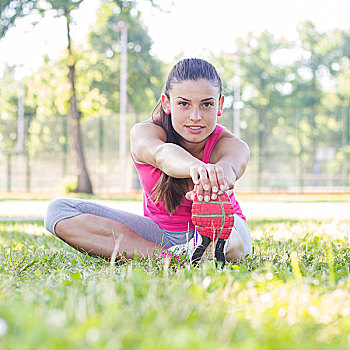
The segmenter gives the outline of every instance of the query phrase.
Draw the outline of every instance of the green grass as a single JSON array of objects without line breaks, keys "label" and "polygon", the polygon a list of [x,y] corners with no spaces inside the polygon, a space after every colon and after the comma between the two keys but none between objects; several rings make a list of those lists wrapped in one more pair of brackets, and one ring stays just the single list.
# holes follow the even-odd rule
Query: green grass
[{"label": "green grass", "polygon": [[349,233],[349,222],[334,222],[285,220],[249,220],[253,238],[254,248],[253,256],[240,265],[228,264],[224,270],[217,269],[211,261],[194,270],[186,261],[179,266],[169,265],[168,261],[155,258],[146,260],[123,261],[112,267],[104,260],[90,257],[77,252],[53,236],[46,234],[42,222],[0,222],[0,349],[216,349],[348,349],[350,345],[349,328],[350,324]]}]

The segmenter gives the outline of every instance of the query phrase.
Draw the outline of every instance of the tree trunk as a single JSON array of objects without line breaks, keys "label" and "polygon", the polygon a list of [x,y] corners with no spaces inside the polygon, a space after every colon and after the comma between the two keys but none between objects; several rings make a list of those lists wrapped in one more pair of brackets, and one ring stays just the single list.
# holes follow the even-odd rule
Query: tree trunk
[{"label": "tree trunk", "polygon": [[263,184],[263,179],[262,175],[263,171],[263,166],[264,160],[267,161],[264,158],[265,154],[266,136],[266,122],[267,124],[266,117],[266,108],[262,107],[259,111],[258,133],[258,169],[257,186],[258,192],[260,192],[262,188]]},{"label": "tree trunk", "polygon": [[68,114],[69,132],[78,173],[77,176],[78,180],[77,185],[77,192],[82,193],[92,193],[92,187],[85,160],[83,149],[80,121],[81,113],[78,109],[76,96],[75,83],[75,64],[72,52],[70,32],[70,12],[67,8],[65,11],[65,15],[67,23],[68,54],[68,77],[70,88],[69,113]]}]

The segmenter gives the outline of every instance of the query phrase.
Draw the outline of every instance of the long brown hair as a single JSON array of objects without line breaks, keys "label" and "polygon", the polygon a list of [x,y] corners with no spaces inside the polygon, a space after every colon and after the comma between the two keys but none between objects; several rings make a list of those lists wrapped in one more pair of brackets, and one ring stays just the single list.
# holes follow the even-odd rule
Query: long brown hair
[{"label": "long brown hair", "polygon": [[[214,66],[210,63],[204,60],[195,58],[180,60],[171,70],[167,79],[163,93],[170,100],[170,92],[174,84],[189,80],[196,81],[200,79],[206,79],[219,87],[220,97],[222,93],[222,82]],[[181,203],[186,192],[190,190],[191,181],[187,178],[174,178],[163,172],[153,189],[152,196],[156,203],[163,200],[167,211],[171,215]],[[152,112],[152,118],[155,123],[163,128],[167,135],[167,143],[173,143],[182,147],[183,138],[173,128],[171,115],[166,115],[162,107],[160,99]]]}]

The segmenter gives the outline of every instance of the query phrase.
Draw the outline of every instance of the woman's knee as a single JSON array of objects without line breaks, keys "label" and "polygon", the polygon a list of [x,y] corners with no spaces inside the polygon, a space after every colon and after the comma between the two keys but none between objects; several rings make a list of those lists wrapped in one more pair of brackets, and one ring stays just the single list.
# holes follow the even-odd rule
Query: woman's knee
[{"label": "woman's knee", "polygon": [[56,235],[55,228],[56,224],[62,220],[71,217],[75,216],[80,214],[79,210],[76,208],[77,200],[68,198],[60,198],[52,201],[47,208],[46,213],[44,219],[44,224],[46,229],[50,232]]},{"label": "woman's knee", "polygon": [[227,241],[225,248],[225,257],[228,262],[235,262],[243,259],[244,257],[244,243],[241,237],[238,232],[234,229],[233,230]]}]

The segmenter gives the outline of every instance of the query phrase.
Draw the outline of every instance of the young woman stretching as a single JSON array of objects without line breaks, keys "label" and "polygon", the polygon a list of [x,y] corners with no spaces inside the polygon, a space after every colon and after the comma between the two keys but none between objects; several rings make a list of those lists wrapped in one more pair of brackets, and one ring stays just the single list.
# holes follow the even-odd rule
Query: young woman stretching
[{"label": "young woman stretching", "polygon": [[[221,195],[226,198],[234,213],[234,224],[222,249],[227,261],[239,260],[251,253],[251,238],[245,218],[233,193],[234,183],[244,174],[249,158],[249,148],[244,142],[217,123],[217,116],[221,116],[224,99],[221,80],[214,66],[205,60],[197,59],[184,59],[174,66],[169,75],[162,95],[152,114],[152,118],[133,126],[131,133],[131,154],[143,188],[144,216],[113,209],[89,201],[65,198],[57,199],[50,203],[45,218],[45,226],[49,231],[80,251],[96,256],[110,258],[117,243],[119,256],[125,252],[127,258],[132,258],[133,254],[143,257],[151,256],[156,252],[178,249],[187,249],[191,252],[200,245],[204,251],[210,239],[199,236],[191,219],[191,210],[194,199],[197,207],[221,200]],[[225,193],[230,195],[229,200]]]}]

